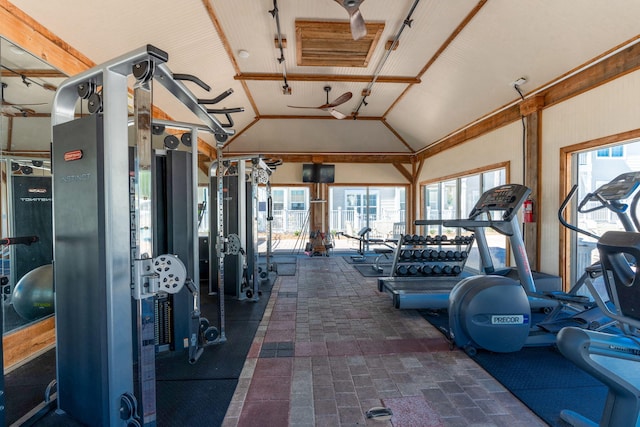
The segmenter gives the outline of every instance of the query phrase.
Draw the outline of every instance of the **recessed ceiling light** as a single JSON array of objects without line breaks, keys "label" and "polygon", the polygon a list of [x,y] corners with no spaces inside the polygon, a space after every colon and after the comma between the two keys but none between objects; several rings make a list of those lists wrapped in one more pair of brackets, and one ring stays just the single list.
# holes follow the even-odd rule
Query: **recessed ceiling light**
[{"label": "recessed ceiling light", "polygon": [[241,58],[245,59],[249,57],[250,55],[250,53],[246,50],[239,50],[238,52],[238,56]]}]

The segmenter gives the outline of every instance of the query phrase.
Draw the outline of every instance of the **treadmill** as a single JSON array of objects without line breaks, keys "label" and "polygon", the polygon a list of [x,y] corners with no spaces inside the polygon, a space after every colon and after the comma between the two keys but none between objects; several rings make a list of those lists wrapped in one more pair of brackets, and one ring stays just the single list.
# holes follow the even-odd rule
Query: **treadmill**
[{"label": "treadmill", "polygon": [[[494,274],[507,276],[520,282],[529,296],[532,309],[549,310],[554,308],[559,302],[534,296],[539,288],[549,292],[561,290],[561,277],[531,271],[518,221],[517,214],[522,205],[532,191],[525,186],[517,184],[506,184],[491,189],[483,193],[469,215],[468,219],[436,220],[417,220],[413,223],[418,226],[440,225],[446,227],[466,229],[474,233],[480,257],[481,267],[481,274]],[[466,277],[476,274],[465,269],[457,276],[423,277],[384,277],[378,279],[378,291],[387,293],[391,296],[394,307],[400,309],[447,309],[449,302],[449,293],[458,282]],[[485,232],[485,228],[490,228],[508,237],[517,267],[500,270],[495,270]]]}]

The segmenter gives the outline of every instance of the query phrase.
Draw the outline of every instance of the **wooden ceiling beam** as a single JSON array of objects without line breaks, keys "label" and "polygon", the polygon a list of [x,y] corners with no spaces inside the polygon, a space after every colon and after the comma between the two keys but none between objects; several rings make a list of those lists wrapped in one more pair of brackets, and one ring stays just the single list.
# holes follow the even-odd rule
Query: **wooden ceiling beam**
[{"label": "wooden ceiling beam", "polygon": [[[491,113],[465,129],[455,132],[422,150],[418,154],[418,158],[423,159],[427,158],[520,119],[523,113],[542,109],[567,100],[573,97],[607,83],[626,74],[640,70],[640,43],[634,43],[640,36],[638,36],[610,50],[591,62],[597,62],[591,66],[584,65],[565,75],[569,77],[561,77],[556,81],[550,83],[547,89],[536,92],[521,102],[504,108],[495,113]],[[631,45],[623,49],[621,47],[631,43]]]},{"label": "wooden ceiling beam", "polygon": [[[285,162],[296,163],[312,163],[317,159],[322,158],[323,163],[395,163],[399,164],[411,162],[411,154],[389,153],[345,153],[341,154],[331,153],[316,153],[312,154],[298,153],[292,153],[262,152],[261,155],[265,158],[276,158],[281,159]],[[240,152],[230,152],[225,154],[232,156],[246,155],[248,153]]]},{"label": "wooden ceiling beam", "polygon": [[395,161],[392,164],[405,178],[410,184],[414,181],[414,177],[412,175],[405,167],[402,163]]},{"label": "wooden ceiling beam", "polygon": [[37,78],[67,78],[67,75],[57,70],[53,69],[12,69],[8,70],[3,68],[0,72],[0,77],[4,78],[15,77],[21,77],[21,76]]},{"label": "wooden ceiling beam", "polygon": [[[327,113],[324,115],[261,115],[256,119],[301,119],[324,120],[340,120]],[[366,120],[372,121],[378,120],[378,121],[383,119],[380,117],[370,117],[372,116],[362,117],[358,116],[357,120],[361,121]],[[351,116],[347,116],[346,121],[354,118]]]},{"label": "wooden ceiling beam", "polygon": [[425,159],[446,150],[499,128],[520,119],[521,117],[519,104],[516,104],[496,114],[486,118],[473,125],[447,137],[440,141],[427,147],[418,154],[418,159]]},{"label": "wooden ceiling beam", "polygon": [[57,69],[69,75],[74,75],[93,67],[95,63],[45,28],[7,0],[0,0],[0,22],[3,22],[1,33],[12,42],[38,57]]},{"label": "wooden ceiling beam", "polygon": [[[372,82],[375,76],[365,75],[336,75],[314,74],[305,74],[287,73],[287,81],[334,82],[344,82],[367,83]],[[234,76],[234,80],[247,81],[279,81],[283,79],[282,74],[274,73],[239,73]],[[418,84],[422,81],[417,77],[403,76],[379,76],[375,83],[411,84]]]},{"label": "wooden ceiling beam", "polygon": [[[419,80],[435,62],[456,38],[459,34],[471,21],[478,13],[486,3],[488,0],[479,0],[475,7],[470,12],[454,30],[431,58],[420,71],[416,77]],[[414,84],[411,84],[400,94],[387,110],[384,114],[385,118],[407,94]]]}]

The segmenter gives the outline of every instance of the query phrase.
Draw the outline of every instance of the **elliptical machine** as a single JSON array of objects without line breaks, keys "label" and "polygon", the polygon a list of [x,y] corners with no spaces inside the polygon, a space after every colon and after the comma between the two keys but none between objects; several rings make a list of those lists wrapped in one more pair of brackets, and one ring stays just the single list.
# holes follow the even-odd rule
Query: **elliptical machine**
[{"label": "elliptical machine", "polygon": [[[451,292],[449,300],[449,333],[452,343],[462,348],[472,356],[480,348],[495,352],[511,352],[520,350],[523,346],[536,346],[555,345],[556,333],[565,326],[575,326],[588,329],[602,329],[613,323],[593,302],[589,297],[577,293],[583,286],[588,284],[591,294],[595,289],[591,282],[602,273],[598,265],[590,266],[569,292],[527,292],[520,283],[509,278],[495,275],[473,276],[460,281]],[[640,172],[630,172],[618,176],[595,191],[586,195],[579,205],[578,212],[586,213],[605,208],[617,214],[627,231],[636,231],[638,222],[635,212],[640,196]],[[542,322],[533,325],[530,298],[545,298],[557,301],[557,306],[551,310]],[[598,239],[596,235],[571,225],[562,219],[562,213],[577,189],[575,185],[561,206],[559,214],[562,224],[569,228]],[[631,206],[631,215],[627,215],[629,206],[621,202],[635,194]],[[588,204],[594,201],[599,202],[597,207]]]},{"label": "elliptical machine", "polygon": [[618,427],[640,426],[640,367],[640,336],[637,332],[640,327],[640,270],[632,268],[629,263],[630,258],[636,261],[640,258],[640,233],[631,232],[609,231],[597,242],[606,286],[615,308],[611,310],[600,297],[592,283],[586,283],[599,307],[609,316],[617,321],[621,331],[619,335],[570,327],[563,328],[557,336],[557,345],[561,353],[578,366],[604,383],[609,389],[604,410],[599,423],[590,420],[581,415],[569,410],[563,410],[560,415],[563,420],[575,427],[593,427],[597,426]]}]

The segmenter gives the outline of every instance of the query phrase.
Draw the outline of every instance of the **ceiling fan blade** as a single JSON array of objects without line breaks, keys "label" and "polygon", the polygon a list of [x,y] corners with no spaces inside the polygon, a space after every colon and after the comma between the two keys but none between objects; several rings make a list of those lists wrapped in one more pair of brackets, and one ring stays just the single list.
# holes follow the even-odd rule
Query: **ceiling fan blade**
[{"label": "ceiling fan blade", "polygon": [[366,24],[362,15],[358,8],[355,13],[350,16],[350,21],[352,36],[354,40],[358,40],[366,36],[367,34]]},{"label": "ceiling fan blade", "polygon": [[330,114],[337,119],[341,120],[346,118],[347,116],[344,114],[333,108],[329,110]]},{"label": "ceiling fan blade", "polygon": [[350,18],[350,24],[351,28],[352,36],[354,40],[358,40],[367,35],[367,31],[364,19],[359,9],[360,5],[364,0],[334,0],[339,4],[346,9],[349,14]]},{"label": "ceiling fan blade", "polygon": [[332,102],[321,106],[318,108],[325,110],[338,106],[348,101],[353,97],[352,92],[347,92],[341,95]]},{"label": "ceiling fan blade", "polygon": [[320,107],[301,106],[296,106],[288,105],[286,106],[290,108],[307,109],[322,109],[322,106]]}]

